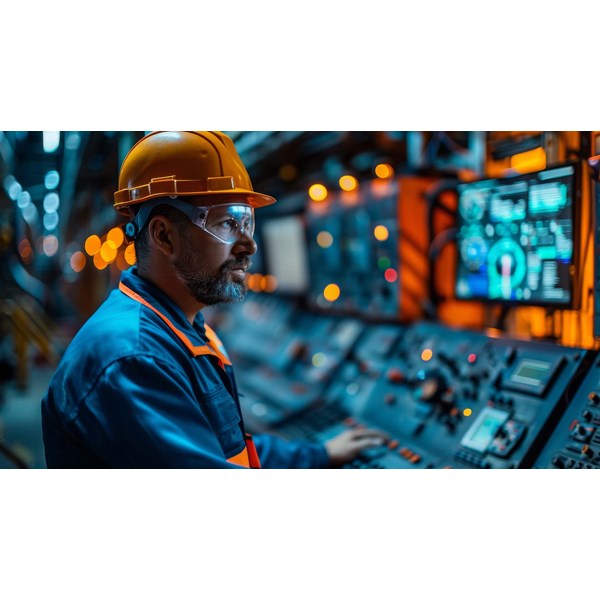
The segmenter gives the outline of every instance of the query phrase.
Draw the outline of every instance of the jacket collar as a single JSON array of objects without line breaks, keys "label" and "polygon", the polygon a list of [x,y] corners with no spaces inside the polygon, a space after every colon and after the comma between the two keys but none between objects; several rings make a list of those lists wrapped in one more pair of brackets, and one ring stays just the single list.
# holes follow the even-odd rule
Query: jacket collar
[{"label": "jacket collar", "polygon": [[192,326],[183,311],[171,298],[155,285],[139,276],[137,266],[121,273],[121,282],[151,305],[170,320],[174,326],[188,337],[196,344],[206,344],[207,339],[206,335],[204,318],[200,310],[196,316]]}]

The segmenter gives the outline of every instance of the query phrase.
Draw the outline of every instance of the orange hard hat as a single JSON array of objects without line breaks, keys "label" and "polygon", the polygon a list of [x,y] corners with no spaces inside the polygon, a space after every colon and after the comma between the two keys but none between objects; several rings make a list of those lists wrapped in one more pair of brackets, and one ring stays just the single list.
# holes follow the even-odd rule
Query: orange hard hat
[{"label": "orange hard hat", "polygon": [[234,196],[256,208],[273,204],[276,200],[270,196],[254,192],[248,173],[241,160],[231,139],[221,132],[184,131],[180,132],[153,132],[140,139],[130,150],[122,163],[117,190],[114,195],[114,208],[124,215],[129,216],[128,207],[164,196],[207,196],[207,204],[211,203],[210,196],[221,198],[224,194]]}]

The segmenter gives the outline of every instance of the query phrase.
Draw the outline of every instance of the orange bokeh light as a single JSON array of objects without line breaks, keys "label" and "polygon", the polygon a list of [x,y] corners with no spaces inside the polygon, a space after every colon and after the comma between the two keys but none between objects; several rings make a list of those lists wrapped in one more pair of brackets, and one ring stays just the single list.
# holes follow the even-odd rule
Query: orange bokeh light
[{"label": "orange bokeh light", "polygon": [[394,174],[394,170],[392,166],[388,164],[382,163],[375,166],[375,172],[376,176],[382,179],[386,179],[392,177]]},{"label": "orange bokeh light", "polygon": [[130,243],[126,248],[124,252],[124,257],[126,262],[130,265],[135,265],[136,261],[135,248],[133,243]]},{"label": "orange bokeh light", "polygon": [[84,253],[80,251],[75,251],[70,259],[70,265],[73,271],[78,273],[82,271],[85,266],[87,261]]},{"label": "orange bokeh light", "polygon": [[328,194],[327,189],[324,185],[320,184],[313,184],[309,189],[309,195],[312,200],[316,202],[320,202],[326,199]]},{"label": "orange bokeh light", "polygon": [[94,256],[100,251],[102,244],[101,239],[96,235],[90,235],[86,240],[84,246],[86,253],[90,256]]},{"label": "orange bokeh light", "polygon": [[123,231],[120,227],[115,227],[108,232],[106,237],[107,241],[112,242],[115,248],[119,248],[123,243],[125,239]]},{"label": "orange bokeh light", "polygon": [[325,287],[323,292],[323,296],[327,301],[332,302],[336,301],[339,297],[341,293],[339,286],[336,284],[330,284]]},{"label": "orange bokeh light", "polygon": [[343,175],[339,180],[339,184],[341,189],[345,191],[351,191],[355,190],[358,186],[358,181],[354,176],[348,175]]}]

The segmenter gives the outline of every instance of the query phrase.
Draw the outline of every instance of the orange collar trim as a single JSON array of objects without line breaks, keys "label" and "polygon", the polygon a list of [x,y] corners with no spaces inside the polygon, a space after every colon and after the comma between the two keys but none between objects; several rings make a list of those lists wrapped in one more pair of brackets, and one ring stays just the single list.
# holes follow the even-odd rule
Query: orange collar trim
[{"label": "orange collar trim", "polygon": [[119,290],[127,296],[147,307],[160,317],[186,347],[193,356],[210,355],[217,357],[219,360],[219,364],[224,370],[224,365],[232,365],[231,360],[217,346],[221,344],[213,330],[205,325],[208,341],[208,345],[200,346],[194,346],[187,336],[181,331],[162,313],[154,307],[147,301],[128,287],[123,282],[119,282]]}]

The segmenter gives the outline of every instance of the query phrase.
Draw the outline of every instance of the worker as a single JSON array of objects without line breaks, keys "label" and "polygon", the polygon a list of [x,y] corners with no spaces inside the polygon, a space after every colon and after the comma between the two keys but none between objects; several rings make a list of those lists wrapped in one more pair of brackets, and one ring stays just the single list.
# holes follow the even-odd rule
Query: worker
[{"label": "worker", "polygon": [[248,174],[230,138],[220,132],[153,132],[135,143],[123,161],[113,207],[128,219],[124,233],[135,242],[136,266],[122,273],[119,285],[77,333],[65,353],[42,401],[42,423],[47,466],[51,468],[259,468],[318,468],[344,465],[363,450],[386,442],[382,434],[370,429],[352,429],[322,445],[303,441],[291,442],[269,435],[251,436],[245,431],[232,364],[216,333],[204,322],[202,307],[242,300],[246,293],[246,274],[257,247],[253,239],[255,209],[275,203],[275,198],[254,191]]}]

